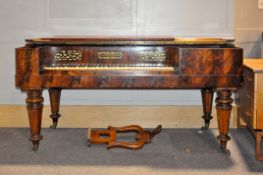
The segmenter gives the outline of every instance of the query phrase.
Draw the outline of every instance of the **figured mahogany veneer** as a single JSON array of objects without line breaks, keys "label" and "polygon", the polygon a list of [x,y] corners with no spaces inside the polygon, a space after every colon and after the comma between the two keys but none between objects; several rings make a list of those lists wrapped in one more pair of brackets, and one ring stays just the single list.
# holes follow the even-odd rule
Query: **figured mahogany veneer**
[{"label": "figured mahogany veneer", "polygon": [[55,128],[59,117],[59,105],[61,90],[64,89],[201,89],[202,93],[203,107],[205,123],[205,129],[207,129],[211,118],[211,111],[214,91],[217,91],[216,106],[217,110],[219,127],[221,147],[226,151],[226,143],[229,138],[227,134],[228,132],[230,113],[232,106],[231,92],[240,87],[242,76],[242,49],[236,48],[230,40],[208,38],[196,39],[190,39],[162,38],[158,37],[154,38],[123,38],[109,37],[105,38],[101,37],[97,38],[94,37],[90,38],[51,38],[29,39],[24,47],[16,48],[16,87],[27,92],[28,113],[31,125],[32,141],[36,148],[41,138],[40,133],[41,124],[42,106],[43,100],[41,94],[44,89],[48,89],[50,97],[52,114],[51,117],[54,123],[53,127]]}]

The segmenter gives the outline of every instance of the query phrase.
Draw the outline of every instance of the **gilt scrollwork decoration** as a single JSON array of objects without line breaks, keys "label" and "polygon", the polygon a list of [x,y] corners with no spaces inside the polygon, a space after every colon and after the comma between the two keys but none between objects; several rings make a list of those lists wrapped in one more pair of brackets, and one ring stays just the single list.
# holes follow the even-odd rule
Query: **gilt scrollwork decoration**
[{"label": "gilt scrollwork decoration", "polygon": [[140,52],[139,56],[141,60],[142,59],[144,61],[148,62],[152,61],[157,62],[161,62],[165,61],[166,57],[166,56],[165,52],[155,51],[142,51],[144,52]]},{"label": "gilt scrollwork decoration", "polygon": [[82,60],[82,55],[81,51],[77,50],[63,50],[59,51],[59,52],[55,54],[55,57],[56,61],[75,61]]}]

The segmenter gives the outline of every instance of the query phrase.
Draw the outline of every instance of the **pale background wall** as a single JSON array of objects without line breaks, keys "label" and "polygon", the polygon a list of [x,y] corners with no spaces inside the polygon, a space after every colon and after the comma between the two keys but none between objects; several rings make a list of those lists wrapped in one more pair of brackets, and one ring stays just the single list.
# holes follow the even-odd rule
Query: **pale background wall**
[{"label": "pale background wall", "polygon": [[234,0],[234,35],[238,46],[244,48],[244,53],[246,57],[255,58],[263,58],[263,52],[262,50],[263,46],[261,46],[262,42],[263,22],[263,9],[259,9],[258,6],[258,0]]},{"label": "pale background wall", "polygon": [[[16,90],[14,86],[14,77],[15,69],[14,48],[22,46],[25,38],[38,37],[57,35],[144,35],[171,35],[187,37],[207,37],[211,36],[233,38],[232,13],[232,0],[25,0],[21,1],[15,0],[0,0],[0,104],[24,104],[25,95]],[[195,105],[201,103],[199,91],[190,90],[188,91],[147,91],[137,90],[133,91],[125,90],[111,91],[91,90],[93,91],[71,91],[63,92],[62,100],[62,104],[112,104],[131,105],[135,104],[144,105]]]}]

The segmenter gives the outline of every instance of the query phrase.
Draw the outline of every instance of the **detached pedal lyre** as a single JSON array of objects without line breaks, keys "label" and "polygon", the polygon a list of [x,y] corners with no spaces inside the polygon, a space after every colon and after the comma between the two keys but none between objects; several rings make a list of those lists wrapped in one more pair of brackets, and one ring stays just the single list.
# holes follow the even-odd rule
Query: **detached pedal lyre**
[{"label": "detached pedal lyre", "polygon": [[[89,130],[88,133],[88,140],[90,145],[88,146],[91,146],[91,144],[107,144],[108,149],[116,147],[120,147],[130,149],[138,149],[142,148],[145,144],[150,143],[153,137],[159,133],[160,133],[162,129],[162,125],[158,125],[154,130],[150,131],[144,131],[144,130],[141,126],[137,125],[128,125],[130,126],[120,127],[114,127],[110,126],[109,125],[108,130]],[[118,133],[128,133],[130,132],[134,132],[136,136],[132,139],[136,141],[127,142],[129,141],[119,141],[122,140],[129,140],[132,138],[124,137],[117,137]]]}]

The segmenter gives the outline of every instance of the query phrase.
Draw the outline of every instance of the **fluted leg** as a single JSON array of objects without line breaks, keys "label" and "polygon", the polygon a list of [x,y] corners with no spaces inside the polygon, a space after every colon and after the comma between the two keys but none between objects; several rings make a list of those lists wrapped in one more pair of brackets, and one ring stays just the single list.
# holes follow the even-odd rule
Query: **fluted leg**
[{"label": "fluted leg", "polygon": [[53,123],[54,124],[50,126],[50,128],[55,129],[56,129],[58,121],[58,119],[61,115],[59,113],[60,100],[61,94],[61,89],[53,88],[51,89],[49,89],[50,104],[51,108],[51,113],[53,113],[49,116],[52,118]]},{"label": "fluted leg", "polygon": [[217,137],[220,142],[221,146],[221,149],[225,152],[229,154],[230,152],[230,151],[226,149],[227,141],[231,139],[230,138],[228,135],[229,127],[229,122],[232,108],[232,104],[233,100],[231,97],[231,91],[229,90],[218,90],[217,92],[216,105],[218,122],[219,136]]},{"label": "fluted leg", "polygon": [[33,150],[36,151],[37,151],[39,143],[39,142],[42,138],[41,134],[40,136],[41,126],[42,114],[43,106],[43,102],[44,100],[42,96],[42,91],[40,90],[29,90],[31,91],[27,91],[27,99],[26,99],[28,115],[29,119],[30,127],[31,131],[31,135],[30,140],[32,141],[33,145]]},{"label": "fluted leg", "polygon": [[209,128],[210,122],[210,121],[213,117],[211,115],[213,99],[213,95],[214,93],[213,89],[202,89],[201,91],[203,107],[203,111],[204,115],[201,117],[203,118],[205,122],[205,126],[201,128],[203,129],[201,130],[207,130]]}]

